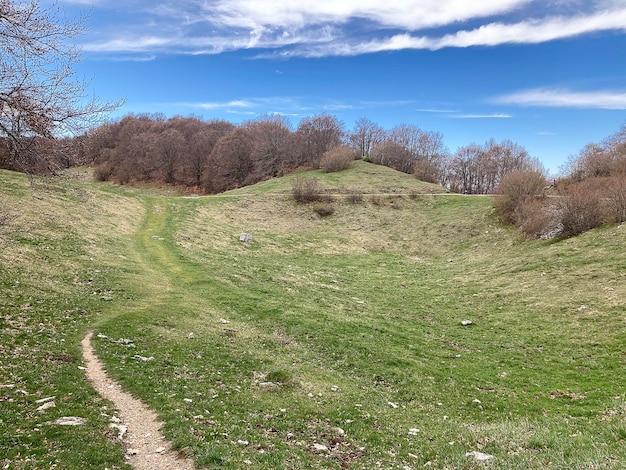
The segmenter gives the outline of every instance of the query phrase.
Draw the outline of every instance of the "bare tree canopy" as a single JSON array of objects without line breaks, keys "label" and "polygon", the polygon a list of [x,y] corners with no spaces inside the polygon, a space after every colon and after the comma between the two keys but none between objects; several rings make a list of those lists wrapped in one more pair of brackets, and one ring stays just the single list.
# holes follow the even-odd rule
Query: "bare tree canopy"
[{"label": "bare tree canopy", "polygon": [[84,32],[83,18],[68,20],[56,4],[42,9],[39,0],[22,1],[0,0],[0,136],[6,143],[10,155],[17,167],[24,166],[24,162],[32,158],[47,159],[37,149],[35,142],[39,139],[49,139],[82,131],[100,121],[104,115],[118,107],[121,103],[100,103],[95,97],[89,98],[85,95],[89,83],[76,77],[74,66],[80,59],[80,51],[69,41]]}]

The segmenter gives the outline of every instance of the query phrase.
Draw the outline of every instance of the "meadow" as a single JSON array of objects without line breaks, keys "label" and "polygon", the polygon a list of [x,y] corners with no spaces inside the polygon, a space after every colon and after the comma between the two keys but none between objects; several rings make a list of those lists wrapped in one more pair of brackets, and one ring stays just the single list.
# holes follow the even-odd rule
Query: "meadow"
[{"label": "meadow", "polygon": [[[92,182],[84,172],[65,179],[28,178],[13,172],[0,171],[0,463],[6,469],[64,468],[127,468],[123,448],[109,425],[116,411],[89,386],[82,369],[80,342],[89,328],[95,330],[94,347],[112,377],[157,411],[176,450],[194,459],[198,468],[274,468],[626,469],[626,227],[605,226],[568,240],[526,240],[496,219],[492,198],[455,195],[384,167],[356,161],[351,169],[338,173],[308,172],[300,176],[317,178],[333,201],[333,214],[322,218],[311,204],[296,204],[290,194],[292,175],[215,196],[188,197],[171,189],[139,188]],[[66,427],[53,424],[61,416],[86,417],[84,426]],[[484,463],[466,455],[474,450],[493,457]],[[38,412],[42,399],[53,397],[56,406]],[[253,236],[250,244],[239,240],[243,232]],[[348,197],[356,191],[364,196],[358,203]]]}]

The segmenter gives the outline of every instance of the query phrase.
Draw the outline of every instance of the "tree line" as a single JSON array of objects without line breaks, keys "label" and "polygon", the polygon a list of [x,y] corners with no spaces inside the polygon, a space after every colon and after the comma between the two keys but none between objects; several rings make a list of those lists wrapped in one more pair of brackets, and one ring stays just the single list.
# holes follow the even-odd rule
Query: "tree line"
[{"label": "tree line", "polygon": [[[224,120],[203,120],[195,116],[166,118],[159,114],[130,114],[116,121],[108,122],[80,136],[71,139],[49,140],[39,139],[39,146],[48,146],[48,165],[42,169],[37,158],[26,165],[28,170],[38,172],[48,169],[51,165],[62,168],[78,165],[93,165],[97,179],[125,184],[136,182],[154,182],[186,186],[207,193],[215,193],[251,184],[303,168],[331,168],[329,161],[362,158],[373,163],[387,166],[429,182],[443,185],[456,192],[471,194],[491,194],[504,175],[511,171],[542,170],[539,161],[531,157],[523,147],[508,140],[498,142],[491,140],[483,145],[471,144],[451,153],[446,146],[442,133],[423,130],[413,124],[400,124],[387,131],[367,118],[358,119],[351,130],[346,130],[344,123],[331,114],[320,114],[302,119],[295,129],[283,115],[266,114],[237,125]],[[6,151],[0,154],[0,165],[5,168],[16,169]]]}]

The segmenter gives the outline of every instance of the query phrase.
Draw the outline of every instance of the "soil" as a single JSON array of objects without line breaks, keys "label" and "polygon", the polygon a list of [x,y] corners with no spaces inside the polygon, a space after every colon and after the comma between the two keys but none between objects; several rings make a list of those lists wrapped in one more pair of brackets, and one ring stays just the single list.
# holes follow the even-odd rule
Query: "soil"
[{"label": "soil", "polygon": [[86,367],[86,375],[91,384],[103,397],[112,402],[119,412],[118,416],[127,429],[122,441],[126,452],[128,462],[133,468],[141,470],[163,470],[170,469],[191,470],[195,468],[192,460],[184,457],[171,449],[171,443],[167,441],[161,432],[162,423],[158,421],[157,415],[142,402],[123,390],[120,385],[107,376],[102,364],[97,357],[90,342],[93,332],[89,331],[82,342],[83,356]]}]

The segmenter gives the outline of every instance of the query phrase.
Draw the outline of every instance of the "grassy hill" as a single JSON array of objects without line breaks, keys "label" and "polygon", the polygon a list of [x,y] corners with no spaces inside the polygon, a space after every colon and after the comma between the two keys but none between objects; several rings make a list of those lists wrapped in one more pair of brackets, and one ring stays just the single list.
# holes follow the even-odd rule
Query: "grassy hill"
[{"label": "grassy hill", "polygon": [[[571,240],[526,242],[496,221],[490,198],[453,195],[386,168],[359,162],[349,171],[331,174],[311,173],[334,198],[335,213],[321,218],[311,205],[295,204],[290,197],[292,175],[221,195],[192,198],[77,180],[33,180],[11,172],[0,172],[0,375],[0,463],[15,468],[125,468],[123,451],[107,426],[115,411],[90,388],[81,369],[80,341],[88,327],[99,333],[95,346],[111,375],[157,410],[174,445],[203,468],[483,468],[465,453],[477,450],[495,456],[490,465],[496,468],[622,468],[626,457],[625,355],[626,227],[601,228]],[[86,426],[58,427],[53,421],[60,416],[85,416]],[[40,412],[38,400],[54,396],[55,407]],[[350,191],[364,193],[361,204],[347,202]],[[238,240],[243,232],[253,235],[252,244]],[[134,355],[155,358],[145,363]]]}]

